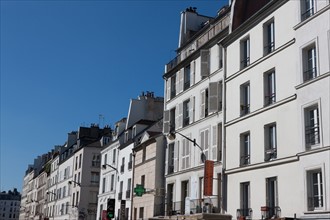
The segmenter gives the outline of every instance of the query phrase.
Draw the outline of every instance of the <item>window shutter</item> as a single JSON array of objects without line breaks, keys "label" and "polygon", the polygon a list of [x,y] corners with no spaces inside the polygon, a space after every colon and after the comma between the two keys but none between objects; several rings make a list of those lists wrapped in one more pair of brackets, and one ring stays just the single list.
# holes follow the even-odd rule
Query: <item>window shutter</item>
[{"label": "window shutter", "polygon": [[176,86],[175,84],[176,88],[176,94],[179,94],[180,92],[180,73],[179,75],[180,71],[179,70],[176,74],[176,79],[175,77],[176,81]]},{"label": "window shutter", "polygon": [[179,124],[179,105],[176,105],[175,112],[175,127],[176,129],[180,127]]},{"label": "window shutter", "polygon": [[193,123],[194,122],[195,106],[195,97],[191,97],[190,100],[190,104],[189,108],[190,106],[189,113],[189,124]]},{"label": "window shutter", "polygon": [[183,86],[184,82],[183,84],[184,80],[184,70],[182,69],[178,72],[179,76],[179,92],[182,92],[183,90]]},{"label": "window shutter", "polygon": [[206,160],[210,159],[209,158],[209,131],[208,129],[204,131],[206,132],[204,133],[205,137],[205,150]]},{"label": "window shutter", "polygon": [[209,50],[201,50],[201,76],[203,77],[207,77],[209,74]]},{"label": "window shutter", "polygon": [[165,175],[168,174],[168,170],[169,158],[169,145],[166,145],[165,154]]},{"label": "window shutter", "polygon": [[213,126],[212,129],[212,160],[217,160],[217,126]]},{"label": "window shutter", "polygon": [[191,73],[190,78],[190,82],[191,86],[195,84],[195,65],[196,65],[195,61],[192,61],[190,65],[191,70],[190,75]]},{"label": "window shutter", "polygon": [[178,128],[181,128],[183,125],[183,103],[179,103],[179,109],[178,124]]},{"label": "window shutter", "polygon": [[213,83],[209,83],[209,102],[208,100],[209,107],[208,105],[209,112],[216,112],[218,109],[218,82],[211,82]]},{"label": "window shutter", "polygon": [[185,139],[182,139],[182,146],[181,161],[181,170],[183,170],[187,167],[185,167],[186,163],[185,164],[186,156],[185,158],[186,152],[186,143]]},{"label": "window shutter", "polygon": [[186,155],[187,153],[186,162],[186,168],[189,168],[190,166],[190,141],[186,140]]},{"label": "window shutter", "polygon": [[165,110],[164,113],[164,123],[163,132],[164,134],[168,134],[170,130],[170,112],[169,110]]},{"label": "window shutter", "polygon": [[205,91],[204,89],[201,93],[201,98],[200,113],[200,118],[204,118],[205,116]]},{"label": "window shutter", "polygon": [[171,99],[171,78],[168,78],[166,82],[166,90],[167,88],[166,93],[167,91],[166,95],[166,99],[169,100]]}]

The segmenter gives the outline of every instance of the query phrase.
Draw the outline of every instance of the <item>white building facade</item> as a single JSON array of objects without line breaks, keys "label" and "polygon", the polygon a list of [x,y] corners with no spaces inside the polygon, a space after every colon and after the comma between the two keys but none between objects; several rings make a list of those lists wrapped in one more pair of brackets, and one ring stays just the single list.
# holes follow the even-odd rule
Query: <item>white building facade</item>
[{"label": "white building facade", "polygon": [[[260,1],[258,6],[253,2],[247,3],[241,0],[232,1],[231,12],[232,16],[229,36],[221,43],[225,48],[226,53],[225,74],[225,141],[226,145],[225,174],[227,178],[226,211],[239,219],[266,219],[284,217],[295,217],[303,219],[328,219],[330,215],[330,201],[329,186],[330,180],[329,101],[330,82],[329,73],[329,36],[330,22],[329,1],[315,1],[311,0],[295,1]],[[244,10],[246,17],[242,16]]]}]

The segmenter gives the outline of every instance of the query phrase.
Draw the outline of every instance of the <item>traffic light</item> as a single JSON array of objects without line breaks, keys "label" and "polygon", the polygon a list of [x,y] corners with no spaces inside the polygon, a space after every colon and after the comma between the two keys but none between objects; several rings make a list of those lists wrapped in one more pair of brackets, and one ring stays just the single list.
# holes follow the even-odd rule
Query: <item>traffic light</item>
[{"label": "traffic light", "polygon": [[115,199],[108,199],[107,202],[107,215],[106,215],[109,220],[113,218],[114,218],[115,212]]}]

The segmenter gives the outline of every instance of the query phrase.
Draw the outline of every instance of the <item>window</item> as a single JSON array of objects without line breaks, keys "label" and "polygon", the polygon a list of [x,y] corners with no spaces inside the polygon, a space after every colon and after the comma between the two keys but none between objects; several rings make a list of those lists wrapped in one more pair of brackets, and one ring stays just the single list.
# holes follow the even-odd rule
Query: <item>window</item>
[{"label": "window", "polygon": [[125,157],[122,158],[122,163],[120,168],[120,172],[123,173],[124,172],[125,164]]},{"label": "window", "polygon": [[241,102],[240,109],[240,115],[243,116],[249,113],[250,113],[250,83],[248,82],[240,86],[240,104]]},{"label": "window", "polygon": [[266,178],[266,205],[269,209],[269,210],[266,217],[267,217],[267,219],[280,217],[279,216],[278,203],[277,183],[277,177]]},{"label": "window", "polygon": [[167,196],[166,200],[167,204],[167,215],[170,216],[172,215],[172,211],[176,210],[175,209],[173,206],[174,190],[174,184],[168,184],[167,187]]},{"label": "window", "polygon": [[120,189],[118,195],[118,200],[121,200],[122,199],[123,185],[123,181],[120,181]]},{"label": "window", "polygon": [[220,44],[219,47],[219,69],[223,68],[223,48]]},{"label": "window", "polygon": [[181,184],[181,211],[180,209],[181,213],[185,213],[185,205],[186,197],[189,197],[189,181],[182,181]]},{"label": "window", "polygon": [[205,159],[208,160],[209,156],[208,157],[209,153],[209,129],[206,129],[200,132],[201,144],[201,148],[202,148],[204,153],[206,157]]},{"label": "window", "polygon": [[136,126],[134,126],[132,132],[132,138],[134,138],[136,134]]},{"label": "window", "polygon": [[114,190],[114,186],[115,176],[113,173],[111,176],[111,183],[110,188],[111,186],[110,190],[113,191]]},{"label": "window", "polygon": [[278,158],[277,157],[277,147],[276,128],[276,124],[274,123],[272,124],[267,125],[264,127],[265,145],[265,161],[267,161]]},{"label": "window", "polygon": [[220,123],[212,127],[212,160],[217,161],[221,161],[222,157],[222,124]]},{"label": "window", "polygon": [[191,68],[190,64],[188,65],[184,68],[184,90],[188,89],[190,86],[190,80],[191,72]]},{"label": "window", "polygon": [[241,142],[240,157],[240,166],[242,166],[250,164],[250,134],[249,132],[240,135]]},{"label": "window", "polygon": [[272,52],[275,48],[275,38],[274,21],[273,19],[269,21],[263,26],[264,45],[264,55],[266,55]]},{"label": "window", "polygon": [[275,70],[271,70],[271,71],[265,73],[264,76],[264,106],[267,106],[271,104],[275,103],[276,99],[275,81]]},{"label": "window", "polygon": [[131,188],[131,178],[129,178],[127,182],[127,183],[126,198],[130,198]]},{"label": "window", "polygon": [[245,68],[246,67],[250,64],[250,42],[249,37],[244,38],[246,39],[241,40],[240,45],[240,65],[241,69]]},{"label": "window", "polygon": [[107,154],[105,154],[104,157],[104,164],[107,164]]},{"label": "window", "polygon": [[182,161],[181,166],[182,164],[181,168],[182,170],[186,169],[190,167],[190,141],[186,139],[182,139]]},{"label": "window", "polygon": [[307,172],[307,192],[308,200],[307,198],[308,206],[308,211],[312,211],[322,209],[324,204],[323,191],[323,183],[322,170],[320,169],[316,169]]},{"label": "window", "polygon": [[301,0],[301,20],[303,21],[308,18],[312,16],[315,12],[314,3],[315,5],[314,0]]},{"label": "window", "polygon": [[176,95],[176,75],[174,74],[170,79],[170,97],[171,99],[175,97]]},{"label": "window", "polygon": [[91,184],[99,184],[99,180],[100,176],[99,172],[91,172]]},{"label": "window", "polygon": [[241,202],[239,212],[239,216],[246,216],[244,217],[250,216],[250,210],[251,212],[250,205],[250,184],[249,182],[245,182],[240,184],[240,194]]},{"label": "window", "polygon": [[200,111],[200,118],[204,118],[207,117],[208,113],[208,89],[204,89],[206,90],[202,90],[201,95]]},{"label": "window", "polygon": [[112,163],[115,164],[116,160],[116,149],[113,149],[113,158]]},{"label": "window", "polygon": [[313,43],[302,50],[303,76],[303,81],[305,82],[314,78],[317,76],[317,63],[316,50],[315,43]]},{"label": "window", "polygon": [[139,219],[143,220],[144,218],[144,207],[140,207],[139,212]]},{"label": "window", "polygon": [[79,168],[81,168],[82,162],[82,154],[80,154],[79,157]]},{"label": "window", "polygon": [[106,185],[106,178],[103,178],[102,183],[102,193],[106,192],[105,191]]},{"label": "window", "polygon": [[145,162],[146,158],[146,148],[144,147],[142,151],[142,162]]},{"label": "window", "polygon": [[[76,156],[75,165],[75,170],[77,170],[78,166],[77,168],[78,162],[78,156]],[[53,163],[52,166],[53,168]]]},{"label": "window", "polygon": [[305,115],[305,138],[306,148],[310,148],[314,145],[316,145],[320,143],[320,135],[319,116],[319,112],[318,107],[319,106],[316,105],[306,108],[304,113]]},{"label": "window", "polygon": [[101,157],[100,154],[93,154],[92,161],[92,167],[100,167],[101,158],[99,157]]},{"label": "window", "polygon": [[76,195],[76,206],[80,205],[79,204],[79,192],[77,192]]},{"label": "window", "polygon": [[189,126],[189,121],[190,121],[189,117],[190,101],[189,99],[183,102],[183,127],[187,126],[188,124]]},{"label": "window", "polygon": [[142,175],[141,178],[141,184],[144,188],[145,186],[145,175]]},{"label": "window", "polygon": [[201,50],[200,57],[201,55],[201,75],[202,79],[203,79],[208,76],[209,76],[210,72],[210,51],[208,50]]},{"label": "window", "polygon": [[168,157],[168,172],[166,173],[170,174],[174,172],[174,143],[170,143],[172,144],[169,144]]},{"label": "window", "polygon": [[133,155],[131,152],[129,156],[128,169],[131,170],[132,168],[132,163]]}]

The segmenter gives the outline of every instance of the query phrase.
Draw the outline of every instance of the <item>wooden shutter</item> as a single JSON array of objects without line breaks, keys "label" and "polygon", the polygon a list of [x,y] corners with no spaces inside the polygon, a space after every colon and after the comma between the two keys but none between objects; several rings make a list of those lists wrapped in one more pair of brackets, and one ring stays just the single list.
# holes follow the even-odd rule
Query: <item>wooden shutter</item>
[{"label": "wooden shutter", "polygon": [[179,94],[180,92],[180,79],[179,75],[181,74],[179,74],[180,72],[179,70],[176,74],[176,79],[175,77],[176,81],[176,85],[175,86],[176,90],[176,94]]},{"label": "wooden shutter", "polygon": [[183,91],[184,83],[184,69],[182,69],[178,72],[179,78],[178,76],[179,80],[179,92],[182,92]]},{"label": "wooden shutter", "polygon": [[207,77],[209,74],[209,50],[201,50],[201,77]]},{"label": "wooden shutter", "polygon": [[217,160],[217,125],[216,125],[212,127],[212,154],[211,159],[213,160]]},{"label": "wooden shutter", "polygon": [[209,104],[208,109],[210,113],[218,111],[218,82],[211,82],[213,83],[209,83],[209,87],[208,106]]},{"label": "wooden shutter", "polygon": [[191,97],[190,99],[189,118],[189,124],[193,123],[194,122],[195,108],[195,97]]},{"label": "wooden shutter", "polygon": [[170,130],[170,112],[169,110],[165,110],[164,113],[164,123],[163,132],[164,134],[168,134]]},{"label": "wooden shutter", "polygon": [[183,170],[187,167],[185,167],[186,163],[185,164],[186,156],[185,158],[186,152],[186,140],[184,139],[182,139],[182,145],[181,149],[182,147],[181,158],[181,170]]},{"label": "wooden shutter", "polygon": [[204,89],[201,93],[201,97],[200,110],[200,118],[204,118],[205,116],[205,97],[206,99],[205,95],[205,91]]},{"label": "wooden shutter", "polygon": [[173,164],[174,166],[174,172],[177,172],[178,170],[178,161],[179,145],[179,141],[177,141],[174,146],[174,160],[173,158],[174,164]]},{"label": "wooden shutter", "polygon": [[178,107],[179,107],[178,123],[178,128],[181,128],[183,125],[183,103],[179,103]]},{"label": "wooden shutter", "polygon": [[175,127],[176,129],[180,127],[179,124],[179,105],[176,105],[175,112]]},{"label": "wooden shutter", "polygon": [[191,67],[190,72],[191,70],[190,75],[190,82],[191,86],[195,84],[195,65],[196,65],[195,61],[192,61],[190,65],[190,69]]},{"label": "wooden shutter", "polygon": [[171,78],[168,78],[166,82],[166,99],[169,100],[171,99]]}]

